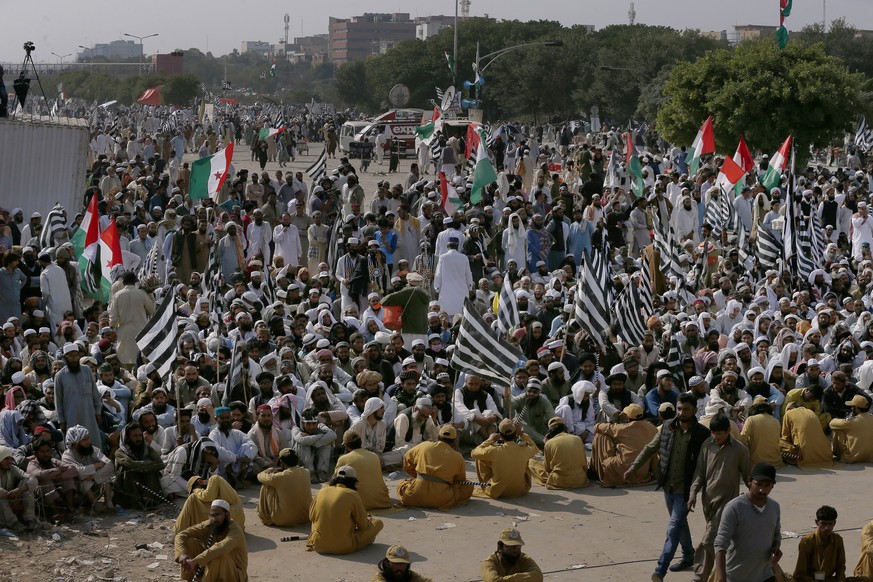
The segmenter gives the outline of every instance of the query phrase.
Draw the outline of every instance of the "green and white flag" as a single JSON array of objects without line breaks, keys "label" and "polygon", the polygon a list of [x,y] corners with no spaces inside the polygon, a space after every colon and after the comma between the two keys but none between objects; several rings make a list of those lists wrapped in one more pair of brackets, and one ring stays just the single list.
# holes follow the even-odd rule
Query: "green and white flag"
[{"label": "green and white flag", "polygon": [[191,171],[189,196],[193,199],[201,199],[209,197],[214,197],[223,185],[228,175],[233,155],[234,143],[230,142],[225,148],[208,157],[197,160],[192,165]]},{"label": "green and white flag", "polygon": [[479,139],[477,150],[477,154],[473,177],[473,183],[470,198],[471,204],[476,204],[481,201],[484,188],[497,180],[497,174],[488,156],[486,145],[486,139],[480,127],[478,131]]},{"label": "green and white flag", "polygon": [[759,178],[760,182],[768,191],[779,185],[787,163],[792,138],[790,134],[783,144],[770,161],[769,166],[765,174]]},{"label": "green and white flag", "polygon": [[689,171],[690,175],[696,175],[699,168],[700,161],[703,155],[715,152],[714,133],[712,122],[712,116],[709,116],[700,129],[691,147],[691,158],[689,162]]},{"label": "green and white flag", "polygon": [[456,64],[453,56],[446,51],[444,51],[444,55],[448,65],[448,67],[454,79],[455,74],[455,70]]}]

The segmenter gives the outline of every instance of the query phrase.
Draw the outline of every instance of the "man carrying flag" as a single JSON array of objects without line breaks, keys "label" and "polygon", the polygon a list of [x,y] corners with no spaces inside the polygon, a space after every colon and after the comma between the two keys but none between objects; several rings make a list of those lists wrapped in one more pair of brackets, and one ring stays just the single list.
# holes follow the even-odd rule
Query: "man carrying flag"
[{"label": "man carrying flag", "polygon": [[479,141],[476,153],[476,163],[473,175],[473,183],[470,198],[470,202],[475,205],[481,201],[484,188],[497,180],[497,174],[488,156],[487,150],[485,146],[486,141],[480,127],[478,130]]},{"label": "man carrying flag", "polygon": [[76,231],[72,239],[73,248],[78,259],[82,283],[82,290],[91,297],[99,300],[100,284],[102,275],[99,261],[100,243],[100,231],[97,194],[91,196],[87,210],[80,226]]},{"label": "man carrying flag", "polygon": [[632,136],[630,132],[626,132],[626,171],[631,179],[631,189],[638,198],[643,196],[645,192],[645,185],[642,176],[642,168],[634,146]]}]

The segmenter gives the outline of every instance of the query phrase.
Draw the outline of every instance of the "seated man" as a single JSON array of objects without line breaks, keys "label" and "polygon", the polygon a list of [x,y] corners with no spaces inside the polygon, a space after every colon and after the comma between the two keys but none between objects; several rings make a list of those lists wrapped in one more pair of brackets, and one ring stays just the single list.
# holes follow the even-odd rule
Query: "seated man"
[{"label": "seated man", "polygon": [[397,492],[403,506],[432,507],[445,511],[468,501],[473,494],[473,485],[466,483],[465,461],[461,453],[454,449],[454,444],[458,436],[457,429],[447,424],[440,427],[438,442],[423,442],[409,450],[404,457],[404,469],[411,477],[397,484]]},{"label": "seated man", "polygon": [[548,422],[555,414],[555,409],[549,399],[541,391],[541,382],[535,378],[528,381],[525,393],[512,398],[512,407],[515,422],[520,422],[522,430],[531,437],[538,446],[542,446],[545,435],[548,431]]},{"label": "seated man", "polygon": [[658,456],[654,454],[649,462],[642,466],[627,479],[623,476],[658,431],[654,425],[644,420],[644,412],[640,405],[633,403],[621,410],[621,416],[627,419],[627,423],[598,423],[595,427],[595,436],[593,444],[591,466],[597,474],[602,487],[626,487],[649,483],[657,472]]},{"label": "seated man", "polygon": [[649,390],[646,394],[644,401],[645,414],[649,418],[657,419],[660,405],[665,402],[669,402],[675,407],[677,402],[678,392],[674,387],[673,376],[669,370],[662,369],[657,371],[656,378],[657,383],[655,389]]},{"label": "seated man", "polygon": [[782,412],[783,420],[790,403],[795,403],[813,412],[818,419],[823,430],[827,429],[832,416],[829,413],[823,412],[820,400],[816,397],[812,388],[796,388],[788,392],[783,403]]},{"label": "seated man", "polygon": [[178,425],[174,424],[164,430],[163,441],[161,448],[161,456],[165,461],[176,447],[196,441],[199,437],[194,426],[191,421],[193,416],[193,408],[186,408],[178,410]]},{"label": "seated man", "polygon": [[528,582],[543,582],[543,575],[541,570],[534,560],[522,552],[521,548],[524,544],[519,531],[513,528],[502,530],[497,546],[497,550],[482,562],[481,567],[482,582],[500,582],[506,580],[516,580]]},{"label": "seated man", "polygon": [[490,394],[482,390],[482,378],[472,375],[466,375],[464,386],[455,391],[454,402],[455,409],[467,424],[462,435],[462,440],[475,444],[481,443],[497,432],[497,424],[500,420],[501,416],[496,404]]},{"label": "seated man", "polygon": [[215,410],[218,426],[209,433],[209,437],[217,446],[226,450],[233,454],[235,458],[234,464],[223,468],[228,482],[235,487],[242,485],[242,481],[247,477],[250,464],[256,455],[257,447],[249,436],[243,431],[233,428],[233,420],[230,407],[221,407]]},{"label": "seated man", "polygon": [[749,411],[750,416],[746,419],[741,432],[741,441],[749,448],[750,461],[753,466],[759,463],[766,463],[776,467],[782,465],[782,457],[779,445],[781,426],[780,422],[773,416],[774,404],[763,396],[756,396]]},{"label": "seated man", "polygon": [[356,490],[357,479],[355,470],[347,466],[343,466],[338,469],[336,477],[330,481],[330,485],[319,490],[314,499],[310,509],[311,531],[306,544],[307,550],[325,554],[349,554],[371,545],[385,524],[379,519],[368,516],[360,496]]},{"label": "seated man", "polygon": [[230,508],[231,518],[238,523],[244,530],[245,524],[245,516],[241,500],[236,492],[225,479],[218,475],[214,475],[206,479],[193,475],[188,481],[188,488],[189,494],[175,522],[174,529],[175,534],[208,519],[210,508],[213,501],[220,499],[228,503]]},{"label": "seated man", "polygon": [[27,473],[37,479],[39,486],[39,493],[48,515],[50,512],[54,520],[63,516],[67,521],[76,515],[76,479],[78,472],[74,466],[55,459],[52,455],[53,449],[51,443],[44,441],[40,441],[34,447],[34,456],[30,458],[27,467]]},{"label": "seated man", "polygon": [[35,515],[35,495],[38,489],[38,483],[36,479],[25,472],[15,465],[11,449],[0,445],[0,527],[18,531],[23,530],[30,531],[38,524]]},{"label": "seated man", "polygon": [[492,435],[484,442],[471,451],[471,457],[475,462],[479,482],[489,484],[485,487],[480,487],[473,493],[478,497],[489,497],[493,499],[519,497],[527,494],[531,487],[531,476],[527,461],[540,452],[533,440],[521,431],[520,426],[505,418],[499,425],[499,432]]},{"label": "seated man", "polygon": [[627,419],[621,416],[623,411],[631,404],[636,404],[642,407],[644,403],[637,393],[627,388],[627,377],[625,373],[612,373],[605,380],[609,390],[600,390],[598,394],[599,412],[596,420],[603,423],[616,422]]},{"label": "seated man", "polygon": [[97,498],[103,494],[107,511],[114,512],[115,508],[112,500],[113,496],[111,481],[115,473],[114,465],[99,449],[93,446],[88,429],[80,425],[76,425],[68,429],[65,439],[66,449],[62,456],[62,461],[69,465],[73,466],[77,469],[79,490],[88,505],[93,506]]},{"label": "seated man", "polygon": [[797,465],[803,469],[818,469],[832,466],[832,452],[830,444],[821,427],[820,419],[813,410],[804,407],[795,401],[788,403],[783,419],[780,446],[784,462]]},{"label": "seated man", "polygon": [[164,465],[158,452],[146,444],[141,426],[135,420],[124,427],[120,445],[115,455],[117,474],[115,489],[114,503],[125,508],[152,508],[163,501],[156,496],[160,494],[160,475]]},{"label": "seated man", "polygon": [[835,418],[829,422],[832,433],[832,440],[833,454],[843,463],[864,463],[873,461],[873,417],[869,413],[869,403],[863,395],[857,393],[851,400],[845,403],[851,410],[851,416],[847,418]]},{"label": "seated man", "polygon": [[[873,521],[869,521],[863,528],[861,534],[861,543],[859,560],[852,574],[862,580],[867,580],[873,578]],[[2,468],[2,463],[0,463],[0,468]]]},{"label": "seated man", "polygon": [[402,546],[396,545],[390,547],[386,553],[386,557],[378,563],[378,574],[373,578],[373,582],[388,582],[398,580],[404,580],[410,582],[434,582],[429,578],[427,578],[411,570],[411,566],[409,552]]},{"label": "seated man", "polygon": [[203,479],[207,479],[214,475],[221,475],[221,466],[227,466],[235,461],[235,456],[227,450],[217,447],[213,441],[207,437],[202,437],[195,441],[175,448],[166,461],[166,466],[160,481],[165,496],[172,498],[173,496],[186,497],[189,493],[189,487],[188,483],[191,477],[197,476]]},{"label": "seated man", "polygon": [[411,448],[425,441],[436,441],[438,437],[438,429],[435,423],[436,416],[431,397],[424,396],[416,399],[412,405],[400,411],[394,421],[394,452],[403,455]]},{"label": "seated man", "polygon": [[581,438],[567,432],[567,427],[562,417],[556,416],[549,420],[549,430],[545,437],[544,456],[544,462],[536,457],[529,459],[529,468],[534,480],[548,489],[572,489],[586,487],[588,483],[585,445]]},{"label": "seated man", "polygon": [[357,477],[357,490],[367,510],[384,508],[388,508],[392,506],[387,486],[384,480],[379,456],[372,452],[363,448],[361,438],[356,432],[348,431],[343,435],[343,444],[345,448],[345,454],[341,455],[337,461],[337,467],[350,466],[355,470]]},{"label": "seated man", "polygon": [[272,410],[268,404],[259,404],[256,411],[256,422],[248,433],[249,438],[254,442],[257,448],[257,453],[252,463],[255,475],[268,468],[274,468],[278,466],[278,455],[281,450],[288,448],[289,444],[278,424],[274,424],[274,418]]},{"label": "seated man", "polygon": [[382,398],[376,397],[369,397],[365,404],[364,410],[360,418],[353,423],[348,430],[357,434],[361,439],[363,448],[371,451],[379,456],[383,469],[397,465],[402,462],[402,453],[393,451],[385,451],[387,435],[387,428],[383,419],[385,414],[385,404]]},{"label": "seated man", "polygon": [[279,452],[278,457],[279,463],[277,467],[268,468],[258,474],[258,481],[262,484],[257,508],[258,516],[263,524],[284,527],[297,526],[308,522],[312,497],[309,471],[299,465],[297,454],[289,447]]},{"label": "seated man", "polygon": [[208,520],[192,526],[176,534],[175,539],[175,561],[180,564],[181,578],[188,581],[195,580],[205,582],[245,582],[248,578],[247,570],[248,555],[244,531],[241,525],[231,519],[229,503],[217,498],[211,505]]},{"label": "seated man", "polygon": [[796,582],[810,582],[822,580],[829,582],[841,582],[846,580],[846,561],[844,544],[841,536],[833,531],[838,517],[837,511],[832,507],[825,505],[817,509],[815,522],[816,528],[813,532],[802,537],[799,544],[797,560],[793,578]]},{"label": "seated man", "polygon": [[175,415],[176,411],[174,407],[168,403],[168,398],[166,390],[162,387],[158,387],[153,389],[150,403],[137,410],[133,414],[133,420],[139,420],[141,415],[145,412],[151,412],[155,414],[159,426],[164,429],[174,425],[176,420]]},{"label": "seated man", "polygon": [[568,433],[579,437],[586,443],[592,442],[595,422],[594,405],[592,398],[596,387],[589,381],[580,381],[575,383],[571,389],[571,394],[562,398],[555,410],[555,415],[562,418]]},{"label": "seated man", "polygon": [[311,483],[319,483],[327,481],[329,474],[329,466],[332,446],[336,439],[336,433],[327,426],[319,421],[320,417],[314,408],[306,408],[301,416],[301,426],[295,426],[292,430],[292,446],[297,454],[300,462],[310,473]]}]

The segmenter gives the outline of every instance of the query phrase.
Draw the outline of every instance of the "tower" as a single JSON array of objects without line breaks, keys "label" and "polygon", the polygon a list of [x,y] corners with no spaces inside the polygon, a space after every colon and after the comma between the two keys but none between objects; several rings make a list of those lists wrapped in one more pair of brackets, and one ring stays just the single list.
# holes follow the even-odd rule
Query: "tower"
[{"label": "tower", "polygon": [[284,29],[285,33],[284,42],[286,46],[288,45],[289,37],[289,30],[290,16],[287,12],[284,16]]},{"label": "tower", "polygon": [[630,2],[630,8],[628,12],[628,16],[630,26],[634,25],[636,15],[634,2]]},{"label": "tower", "polygon": [[462,18],[469,18],[469,11],[471,0],[460,0],[461,14]]}]

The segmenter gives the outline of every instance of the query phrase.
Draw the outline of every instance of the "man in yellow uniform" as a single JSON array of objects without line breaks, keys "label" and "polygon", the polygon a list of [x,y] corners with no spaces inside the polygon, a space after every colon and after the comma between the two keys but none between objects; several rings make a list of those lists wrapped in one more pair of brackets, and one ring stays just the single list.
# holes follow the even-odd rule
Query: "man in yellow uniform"
[{"label": "man in yellow uniform", "polygon": [[175,560],[181,566],[181,578],[190,581],[195,579],[199,582],[247,582],[247,562],[248,555],[245,537],[242,527],[230,518],[230,505],[224,500],[218,499],[212,502],[208,520],[192,526],[175,535]]},{"label": "man in yellow uniform", "polygon": [[852,407],[852,417],[844,419],[834,419],[830,421],[833,439],[832,438],[833,453],[843,463],[863,463],[873,461],[873,417],[869,413],[869,404],[863,396],[857,395],[845,404]]},{"label": "man in yellow uniform", "polygon": [[513,498],[526,495],[532,484],[531,474],[528,468],[528,461],[540,452],[534,441],[509,419],[503,419],[498,426],[498,433],[492,434],[488,439],[471,451],[471,457],[475,460],[478,479],[480,483],[488,483],[488,487],[478,487],[474,493],[477,497],[504,498]]},{"label": "man in yellow uniform", "polygon": [[[846,580],[846,561],[844,544],[841,536],[833,531],[838,517],[837,512],[833,507],[825,505],[816,510],[815,530],[801,538],[798,549],[798,555],[793,579],[798,582],[811,582],[815,581],[842,582]],[[857,397],[864,399],[862,395]]]},{"label": "man in yellow uniform", "polygon": [[231,485],[220,475],[212,475],[208,480],[198,476],[192,476],[188,481],[188,490],[189,494],[176,520],[174,527],[174,533],[176,534],[194,525],[208,520],[212,502],[218,499],[223,500],[229,504],[232,520],[245,530],[245,515],[240,498]]},{"label": "man in yellow uniform", "polygon": [[763,462],[779,468],[782,464],[782,456],[779,446],[779,442],[781,431],[781,424],[772,414],[774,404],[770,403],[765,396],[757,396],[750,407],[749,416],[743,426],[741,433],[742,440],[749,450],[750,461],[753,466]]},{"label": "man in yellow uniform", "polygon": [[861,543],[859,560],[854,570],[854,576],[858,577],[865,580],[873,578],[873,520],[864,526],[861,533]]},{"label": "man in yellow uniform", "polygon": [[615,422],[595,424],[591,466],[597,474],[602,487],[628,487],[650,482],[656,473],[658,465],[658,455],[653,455],[649,462],[642,466],[627,480],[623,475],[658,431],[654,425],[644,420],[644,412],[641,406],[632,402],[622,410],[620,418],[628,419],[626,423]]},{"label": "man in yellow uniform", "polygon": [[397,493],[403,506],[434,507],[444,511],[468,502],[473,492],[473,485],[463,483],[466,479],[465,461],[461,453],[453,448],[458,435],[457,430],[450,423],[440,426],[438,442],[423,442],[408,450],[404,458],[404,470],[411,476],[397,485]]},{"label": "man in yellow uniform", "polygon": [[349,466],[343,466],[338,469],[337,474],[330,482],[329,486],[319,490],[310,508],[311,532],[307,542],[307,550],[325,554],[350,554],[371,544],[385,524],[379,519],[368,516],[360,496],[356,491],[357,479],[355,470]]},{"label": "man in yellow uniform", "polygon": [[782,417],[784,420],[789,404],[796,403],[801,406],[810,410],[815,414],[820,423],[823,430],[827,428],[831,418],[830,414],[823,411],[821,402],[816,396],[812,388],[796,388],[787,393],[782,406]]},{"label": "man in yellow uniform", "polygon": [[388,489],[383,476],[380,458],[373,452],[363,448],[361,438],[356,432],[346,431],[343,436],[343,443],[346,453],[339,457],[334,477],[339,468],[345,466],[350,466],[355,470],[357,477],[357,489],[366,510],[368,510],[393,507],[389,494]]},{"label": "man in yellow uniform", "polygon": [[580,437],[568,433],[564,418],[557,416],[548,420],[548,431],[545,436],[544,453],[544,461],[536,457],[529,459],[528,465],[534,480],[548,489],[572,489],[586,487],[588,483],[586,453],[584,443]]},{"label": "man in yellow uniform", "polygon": [[501,532],[496,551],[483,561],[481,565],[481,576],[483,582],[499,582],[509,580],[516,582],[542,582],[543,575],[541,570],[534,560],[522,552],[521,548],[524,544],[518,529],[508,528]]},{"label": "man in yellow uniform", "polygon": [[256,476],[262,486],[257,507],[257,513],[263,524],[284,527],[300,525],[309,522],[309,512],[312,500],[309,470],[300,466],[298,457],[294,449],[286,448],[280,451],[278,457],[279,467],[265,469]]},{"label": "man in yellow uniform", "polygon": [[792,402],[788,406],[783,417],[780,447],[785,461],[792,464],[796,463],[800,468],[810,470],[831,467],[833,463],[831,446],[821,427],[820,420],[813,410],[807,408],[796,402]]},{"label": "man in yellow uniform", "polygon": [[378,563],[378,572],[373,578],[371,582],[433,582],[432,580],[412,571],[409,553],[402,545],[394,545],[387,550],[385,558]]}]

